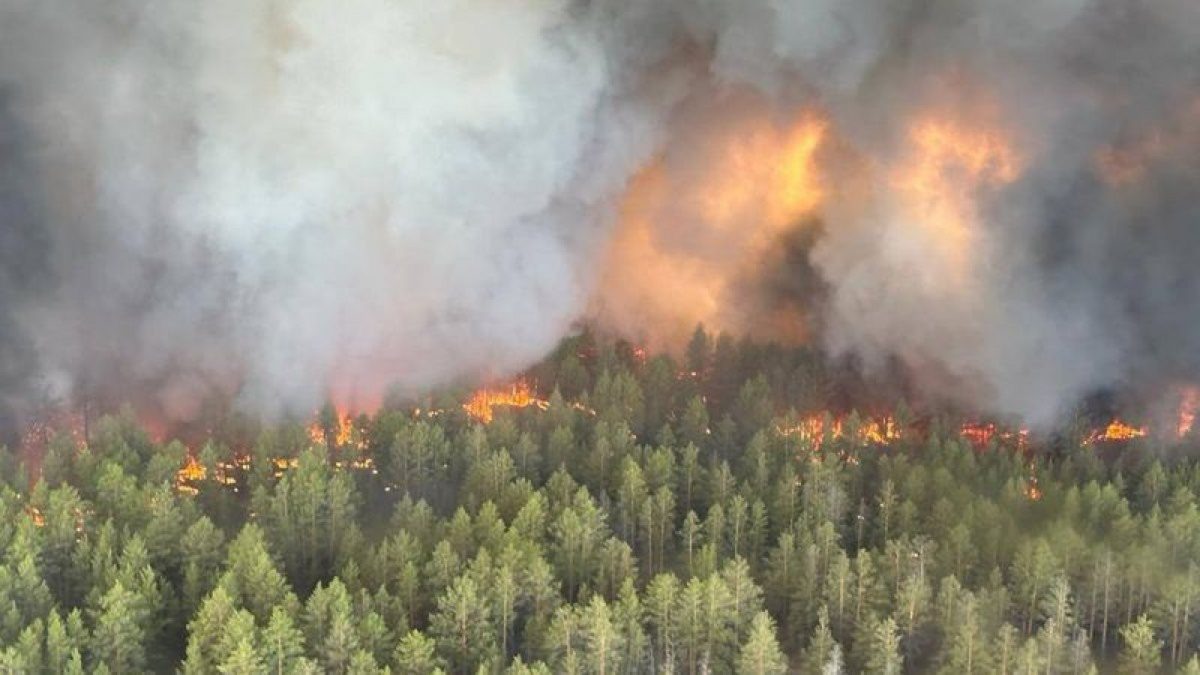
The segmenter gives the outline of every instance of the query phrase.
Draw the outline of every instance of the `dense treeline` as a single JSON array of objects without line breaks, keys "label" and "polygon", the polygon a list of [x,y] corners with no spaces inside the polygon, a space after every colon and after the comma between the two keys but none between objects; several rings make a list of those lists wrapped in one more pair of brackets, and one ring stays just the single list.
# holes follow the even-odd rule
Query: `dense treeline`
[{"label": "dense treeline", "polygon": [[[680,363],[582,336],[530,373],[549,394],[545,407],[499,408],[489,425],[472,420],[454,395],[357,419],[350,433],[336,433],[337,415],[323,414],[324,443],[298,424],[261,429],[245,423],[227,423],[194,451],[204,476],[182,486],[177,475],[190,453],[181,443],[154,443],[128,413],[99,420],[83,445],[62,434],[50,443],[36,481],[7,453],[0,496],[0,668],[3,672],[394,673],[870,672],[1016,673],[1153,672],[1176,668],[1199,674],[1200,617],[1193,617],[1200,588],[1200,463],[1187,459],[1159,460],[1145,438],[1130,445],[1118,462],[1100,460],[1092,448],[1059,441],[1054,452],[1022,452],[999,441],[980,449],[963,440],[950,420],[925,420],[923,430],[882,446],[850,432],[813,437],[785,431],[838,396],[839,380],[814,353],[743,344],[698,333]],[[867,423],[851,412],[843,428]]]}]

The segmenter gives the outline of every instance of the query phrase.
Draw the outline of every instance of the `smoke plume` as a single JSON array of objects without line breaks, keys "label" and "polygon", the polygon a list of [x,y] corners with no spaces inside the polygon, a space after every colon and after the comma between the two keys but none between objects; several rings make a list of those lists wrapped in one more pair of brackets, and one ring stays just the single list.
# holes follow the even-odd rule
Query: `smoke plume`
[{"label": "smoke plume", "polygon": [[761,0],[449,0],[441,2],[274,0],[161,1],[4,0],[0,15],[0,385],[10,401],[102,394],[134,399],[186,420],[210,397],[227,397],[263,416],[310,410],[330,395],[352,406],[373,407],[390,388],[410,395],[453,380],[513,373],[546,353],[581,318],[655,344],[674,345],[696,324],[788,340],[811,340],[870,364],[900,358],[930,393],[1046,424],[1092,389],[1200,375],[1200,201],[1200,6],[1192,0],[1079,0],[842,2]]}]

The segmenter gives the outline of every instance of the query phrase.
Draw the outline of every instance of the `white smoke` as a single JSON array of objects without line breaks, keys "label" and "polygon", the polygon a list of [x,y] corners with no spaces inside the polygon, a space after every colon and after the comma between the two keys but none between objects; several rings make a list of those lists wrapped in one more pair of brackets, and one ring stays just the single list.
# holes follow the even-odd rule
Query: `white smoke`
[{"label": "white smoke", "polygon": [[594,31],[572,21],[565,2],[471,2],[417,3],[359,0],[344,3],[219,0],[211,2],[10,3],[2,23],[3,73],[13,86],[21,116],[38,137],[37,169],[44,175],[61,286],[50,303],[37,303],[26,316],[45,366],[75,372],[119,368],[125,381],[153,380],[170,412],[183,416],[211,386],[239,388],[246,402],[265,412],[316,406],[333,386],[344,396],[376,401],[393,381],[413,391],[465,374],[516,370],[545,353],[576,317],[587,290],[596,201],[611,199],[635,158],[613,158],[614,167],[584,173],[594,158],[609,79],[603,47]]}]

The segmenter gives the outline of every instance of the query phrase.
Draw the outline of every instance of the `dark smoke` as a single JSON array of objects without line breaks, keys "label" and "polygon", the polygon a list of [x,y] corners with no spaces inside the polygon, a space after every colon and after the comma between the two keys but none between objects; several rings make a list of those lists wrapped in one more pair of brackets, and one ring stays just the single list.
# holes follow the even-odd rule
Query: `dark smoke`
[{"label": "dark smoke", "polygon": [[[259,414],[312,410],[328,395],[369,407],[392,385],[409,394],[458,378],[511,373],[541,356],[590,309],[632,338],[653,337],[653,313],[607,294],[607,246],[619,230],[617,208],[630,177],[658,157],[683,187],[705,154],[696,141],[711,129],[736,129],[748,114],[785,120],[815,109],[829,121],[829,140],[820,157],[827,195],[764,260],[762,278],[734,283],[737,325],[759,327],[755,313],[788,309],[823,346],[882,366],[899,358],[936,393],[1047,424],[1091,390],[1200,376],[1200,213],[1200,5],[1193,0],[908,0],[874,3],[750,0],[447,2],[240,0],[137,2],[130,0],[6,0],[0,10],[0,390],[21,406],[42,396],[131,398],[179,420],[194,416],[208,397],[230,397]],[[895,170],[913,159],[913,125],[931,116],[948,127],[1003,137],[1021,166],[1002,180],[977,180],[949,162],[938,175],[964,204],[969,257],[946,242],[922,205],[897,186]],[[710,263],[725,258],[694,213],[681,209],[653,224],[676,247]]]},{"label": "dark smoke", "polygon": [[10,93],[0,87],[0,392],[5,398],[0,406],[0,434],[8,441],[16,426],[15,413],[25,401],[36,375],[36,352],[21,324],[19,315],[25,305],[48,294],[52,283],[47,262],[48,243],[39,208],[38,189],[28,162],[29,149],[27,140],[21,133],[10,106]]}]

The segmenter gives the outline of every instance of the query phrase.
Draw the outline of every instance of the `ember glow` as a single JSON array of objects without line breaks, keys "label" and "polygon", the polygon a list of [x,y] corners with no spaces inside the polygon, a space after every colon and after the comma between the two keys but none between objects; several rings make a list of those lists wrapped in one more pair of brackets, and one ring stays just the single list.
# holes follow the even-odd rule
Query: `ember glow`
[{"label": "ember glow", "polygon": [[86,441],[86,418],[81,412],[58,408],[46,411],[36,416],[32,422],[26,426],[21,438],[20,444],[30,458],[40,457],[51,439],[57,435],[66,434],[76,446],[82,446]]}]

